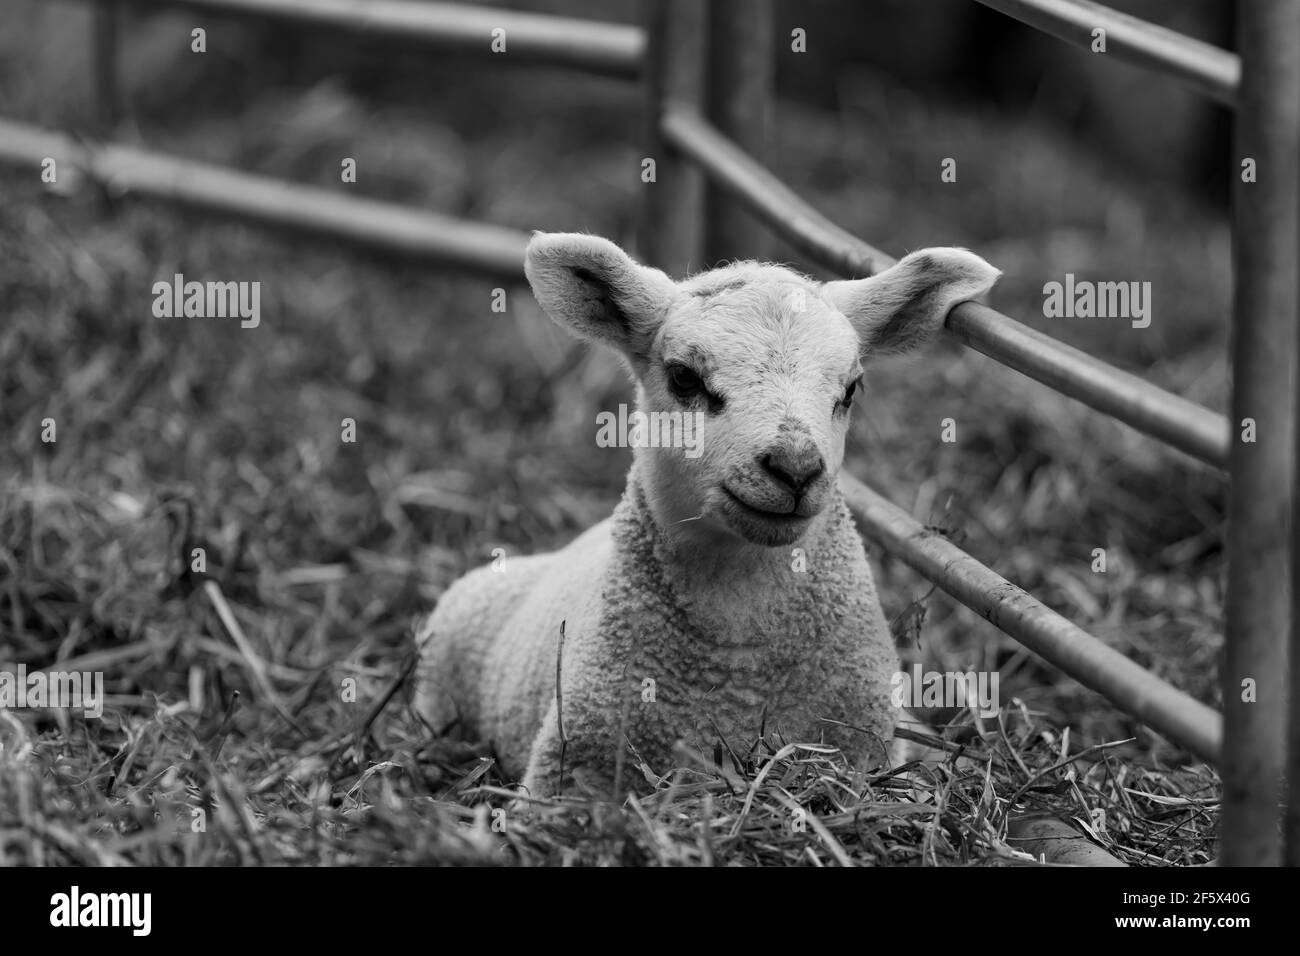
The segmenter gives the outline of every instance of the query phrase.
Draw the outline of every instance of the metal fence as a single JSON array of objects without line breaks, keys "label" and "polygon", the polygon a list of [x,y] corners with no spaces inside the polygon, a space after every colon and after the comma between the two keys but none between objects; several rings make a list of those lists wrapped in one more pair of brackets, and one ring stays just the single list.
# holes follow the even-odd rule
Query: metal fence
[{"label": "metal fence", "polygon": [[[1300,568],[1291,564],[1292,461],[1298,443],[1292,393],[1300,307],[1300,195],[1300,3],[1290,0],[1238,2],[1238,55],[1085,0],[978,0],[987,6],[1068,42],[1089,46],[1104,30],[1107,55],[1166,75],[1236,111],[1235,159],[1254,159],[1258,175],[1234,186],[1233,422],[974,302],[954,308],[944,326],[957,340],[1001,363],[1228,474],[1228,596],[1221,682],[1226,709],[1222,717],[1075,626],[846,473],[842,487],[864,534],[998,627],[1138,720],[1220,769],[1224,784],[1220,861],[1224,864],[1300,864],[1300,798],[1281,811],[1283,779],[1300,780],[1300,694],[1287,695],[1287,686],[1300,687],[1300,644],[1289,623],[1300,618]],[[873,275],[895,260],[829,221],[764,167],[761,158],[772,113],[773,0],[647,0],[644,28],[457,4],[383,0],[135,0],[142,4],[275,19],[459,51],[488,53],[495,31],[505,30],[512,62],[550,63],[640,81],[644,95],[646,151],[657,163],[657,182],[647,190],[638,239],[640,255],[672,273],[710,257],[736,256],[754,215],[809,259],[847,278]],[[76,168],[112,191],[145,195],[519,279],[527,236],[516,230],[442,216],[133,148],[0,121],[0,159],[34,167],[47,155]],[[94,72],[106,127],[115,115],[116,0],[98,0]],[[1235,440],[1244,418],[1255,421],[1256,441]]]}]

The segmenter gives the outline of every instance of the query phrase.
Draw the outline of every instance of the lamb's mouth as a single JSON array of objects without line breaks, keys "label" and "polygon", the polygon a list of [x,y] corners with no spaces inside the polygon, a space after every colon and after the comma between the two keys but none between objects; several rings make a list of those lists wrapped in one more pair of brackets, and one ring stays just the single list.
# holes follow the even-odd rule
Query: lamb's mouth
[{"label": "lamb's mouth", "polygon": [[724,485],[722,489],[730,501],[738,507],[743,515],[778,524],[787,525],[797,525],[808,522],[812,516],[800,514],[796,511],[782,512],[775,512],[759,508],[749,504]]}]

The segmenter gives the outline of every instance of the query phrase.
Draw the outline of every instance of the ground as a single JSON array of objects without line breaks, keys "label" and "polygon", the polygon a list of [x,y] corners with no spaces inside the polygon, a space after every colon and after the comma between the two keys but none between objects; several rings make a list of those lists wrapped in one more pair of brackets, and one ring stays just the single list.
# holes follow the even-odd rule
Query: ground
[{"label": "ground", "polygon": [[[885,604],[907,653],[941,669],[997,668],[1004,708],[963,762],[863,778],[831,753],[772,742],[724,756],[725,771],[684,767],[653,798],[618,808],[572,797],[530,808],[515,805],[480,747],[436,740],[409,709],[413,624],[457,575],[493,556],[550,549],[609,512],[621,491],[627,451],[593,447],[595,412],[631,398],[614,360],[585,351],[547,323],[523,287],[509,287],[506,313],[490,308],[498,281],[89,190],[64,195],[40,185],[35,170],[5,167],[0,178],[0,661],[105,672],[110,698],[101,721],[54,712],[0,712],[0,860],[10,863],[663,863],[770,864],[1018,862],[1003,830],[1009,807],[1044,808],[1086,826],[1108,850],[1132,865],[1203,863],[1213,855],[1219,784],[1213,772],[1043,663],[874,547],[870,551]],[[969,245],[1004,271],[995,307],[1218,410],[1224,407],[1229,242],[1221,209],[1130,175],[1024,117],[916,99],[876,75],[845,84],[839,114],[782,105],[771,165],[844,227],[894,254],[925,245]],[[848,468],[1063,614],[1199,699],[1215,704],[1222,593],[1222,478],[948,341],[920,357],[875,368],[856,412]],[[508,70],[427,109],[369,103],[339,83],[307,77],[301,90],[247,91],[218,110],[176,104],[138,120],[143,140],[161,149],[527,229],[587,230],[630,242],[641,188],[633,96],[616,83]],[[1044,319],[1041,284],[1066,274],[1152,281],[1157,312],[1149,330],[1113,320]],[[154,319],[152,283],[176,274],[263,282],[263,322]],[[336,183],[339,155],[358,156],[357,186]],[[940,183],[940,161],[958,156],[958,183]],[[939,441],[942,418],[956,419],[957,442]],[[356,420],[357,442],[341,441],[343,418]],[[1106,573],[1091,570],[1096,547],[1107,549]],[[191,570],[193,548],[205,549],[206,572]],[[57,441],[41,441],[45,418],[56,421]]]}]

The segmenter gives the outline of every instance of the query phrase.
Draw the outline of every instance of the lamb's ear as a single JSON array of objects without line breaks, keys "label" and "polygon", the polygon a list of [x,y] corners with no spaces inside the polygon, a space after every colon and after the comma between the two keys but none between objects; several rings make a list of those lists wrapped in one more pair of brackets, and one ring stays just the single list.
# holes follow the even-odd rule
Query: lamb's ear
[{"label": "lamb's ear", "polygon": [[535,233],[526,248],[525,272],[538,302],[554,321],[584,339],[612,346],[634,360],[644,356],[678,288],[664,272],[637,264],[615,244],[601,237],[568,233]]},{"label": "lamb's ear", "polygon": [[920,344],[941,327],[950,309],[958,303],[977,298],[991,288],[1001,273],[978,256],[964,249],[939,247],[920,250],[909,254],[892,267],[870,278],[827,282],[824,289],[827,299],[849,319],[857,331],[864,356],[904,352]]}]

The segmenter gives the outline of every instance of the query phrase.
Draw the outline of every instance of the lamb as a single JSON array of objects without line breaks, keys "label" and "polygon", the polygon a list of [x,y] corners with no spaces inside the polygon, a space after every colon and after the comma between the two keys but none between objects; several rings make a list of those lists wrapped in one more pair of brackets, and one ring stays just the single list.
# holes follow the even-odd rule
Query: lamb
[{"label": "lamb", "polygon": [[[833,744],[863,769],[881,763],[898,717],[889,696],[899,664],[862,543],[837,485],[851,405],[859,398],[865,359],[915,348],[941,326],[950,308],[990,290],[1000,273],[975,254],[956,248],[924,248],[869,279],[819,282],[779,265],[739,262],[675,282],[661,271],[638,264],[611,241],[589,235],[535,233],[526,250],[525,272],[540,306],[577,337],[615,349],[634,378],[639,412],[681,412],[702,426],[702,443],[693,451],[644,442],[635,449],[624,496],[612,515],[557,552],[508,560],[503,573],[481,567],[453,583],[418,633],[417,710],[438,733],[454,728],[493,745],[503,769],[536,797],[575,787],[600,795],[649,787],[655,776],[681,764],[678,742],[711,758],[720,745],[742,754],[764,730],[789,741]],[[641,766],[643,774],[621,773],[623,766]]]}]

